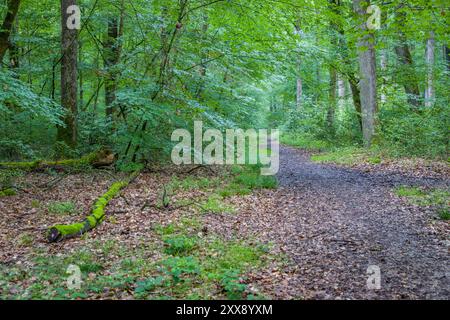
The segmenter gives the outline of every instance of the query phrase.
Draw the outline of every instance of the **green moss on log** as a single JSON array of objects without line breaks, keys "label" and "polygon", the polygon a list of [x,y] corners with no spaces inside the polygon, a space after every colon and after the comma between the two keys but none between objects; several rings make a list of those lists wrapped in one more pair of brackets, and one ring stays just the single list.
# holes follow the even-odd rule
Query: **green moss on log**
[{"label": "green moss on log", "polygon": [[55,242],[81,235],[94,228],[104,220],[106,207],[111,200],[118,195],[118,193],[132,181],[136,178],[139,172],[134,172],[128,179],[113,183],[106,193],[101,196],[94,204],[90,215],[86,217],[83,222],[66,225],[55,225],[48,230],[47,236],[48,242]]},{"label": "green moss on log", "polygon": [[96,164],[105,165],[112,164],[114,161],[114,156],[111,151],[107,150],[103,150],[91,153],[82,157],[78,159],[68,159],[53,161],[40,160],[28,162],[0,162],[0,168],[13,168],[20,169],[26,171],[32,171],[41,168],[53,167],[57,166],[64,167],[75,167],[92,166],[96,166]]}]

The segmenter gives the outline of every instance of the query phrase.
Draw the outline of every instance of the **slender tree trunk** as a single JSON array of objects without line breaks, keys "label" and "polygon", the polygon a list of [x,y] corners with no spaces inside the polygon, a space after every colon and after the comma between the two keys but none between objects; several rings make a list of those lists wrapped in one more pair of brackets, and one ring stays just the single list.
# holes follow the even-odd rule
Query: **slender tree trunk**
[{"label": "slender tree trunk", "polygon": [[375,133],[375,116],[377,109],[376,66],[375,50],[374,46],[375,40],[373,33],[367,32],[366,19],[366,10],[368,5],[370,5],[370,1],[357,0],[353,0],[354,10],[364,22],[361,24],[362,34],[358,40],[358,49],[360,76],[360,90],[362,113],[362,123],[363,139],[365,147],[370,147]]},{"label": "slender tree trunk", "polygon": [[[415,73],[413,61],[410,49],[407,40],[406,36],[400,29],[398,42],[395,48],[395,51],[399,62],[402,67],[403,75],[401,81],[404,87],[405,91],[407,95],[407,99],[408,103],[416,108],[420,106],[420,93],[419,86],[416,73]],[[405,12],[399,11],[396,16],[397,21],[400,25],[405,23]],[[400,11],[405,4],[401,4],[398,8]]]},{"label": "slender tree trunk", "polygon": [[343,108],[346,100],[346,88],[344,80],[341,74],[338,74],[337,86],[338,90],[338,106],[341,110]]},{"label": "slender tree trunk", "polygon": [[446,63],[448,73],[449,71],[450,73],[450,48],[448,46],[444,46],[444,59]]},{"label": "slender tree trunk", "polygon": [[380,64],[382,75],[381,93],[381,97],[380,98],[381,104],[385,104],[387,101],[386,92],[386,88],[385,84],[387,80],[386,78],[387,66],[387,51],[386,49],[382,49],[381,51]]},{"label": "slender tree trunk", "polygon": [[203,17],[202,32],[201,37],[203,44],[202,42],[201,52],[200,54],[201,60],[199,72],[200,76],[200,82],[197,91],[196,95],[197,99],[202,100],[203,100],[203,94],[205,83],[206,70],[206,66],[205,61],[207,56],[207,52],[204,52],[208,49],[204,42],[207,40],[207,32],[209,27],[208,20],[208,16],[205,14]]},{"label": "slender tree trunk", "polygon": [[333,136],[334,134],[334,123],[336,104],[336,94],[337,76],[336,71],[332,66],[330,69],[330,78],[329,95],[329,99],[327,113],[327,123],[329,131]]},{"label": "slender tree trunk", "polygon": [[108,19],[107,35],[107,39],[105,42],[104,48],[105,66],[106,72],[104,82],[105,80],[105,94],[106,114],[111,120],[114,111],[113,104],[116,99],[117,81],[117,71],[115,69],[119,61],[120,55],[120,47],[118,42],[119,34],[119,17],[112,17]]},{"label": "slender tree trunk", "polygon": [[13,28],[12,31],[12,36],[10,37],[9,44],[9,55],[10,61],[9,66],[11,69],[15,69],[19,68],[20,64],[19,55],[20,57],[19,47],[17,44],[16,39],[15,41],[14,36],[17,36],[19,31],[19,26],[18,22],[19,22],[18,18],[16,17],[15,23]]},{"label": "slender tree trunk", "polygon": [[67,22],[71,15],[67,10],[69,6],[78,4],[76,0],[61,0],[61,25],[62,29],[61,40],[62,55],[61,66],[61,104],[66,110],[66,114],[64,118],[65,127],[61,126],[58,126],[57,140],[65,142],[69,146],[74,147],[77,142],[77,126],[76,122],[77,114],[77,101],[78,93],[77,86],[78,82],[77,71],[78,39],[78,31],[75,29],[68,29]]},{"label": "slender tree trunk", "polygon": [[[302,65],[301,58],[300,53],[297,59],[297,70],[296,91],[296,105],[298,111],[302,108],[303,100],[302,102],[303,87],[301,75],[301,71]],[[298,20],[295,24],[296,35],[297,34],[300,38],[302,33],[301,26],[301,22],[299,18]]]},{"label": "slender tree trunk", "polygon": [[12,28],[13,30],[14,21],[18,12],[20,4],[20,0],[7,0],[7,12],[2,25],[0,29],[0,63],[2,62],[6,52],[10,46],[9,38],[11,34]]},{"label": "slender tree trunk", "polygon": [[[78,75],[79,81],[79,107],[82,108],[83,108],[84,104],[84,82],[82,69],[80,67],[79,73],[79,77]],[[79,65],[81,65],[83,60],[82,53],[82,43],[83,42],[79,41],[79,45],[78,60]]]},{"label": "slender tree trunk", "polygon": [[435,40],[434,33],[435,32],[431,31],[428,39],[426,45],[426,54],[427,76],[427,83],[425,93],[425,107],[431,107],[433,104],[434,97],[433,74],[434,63],[435,57],[434,58],[435,52]]}]

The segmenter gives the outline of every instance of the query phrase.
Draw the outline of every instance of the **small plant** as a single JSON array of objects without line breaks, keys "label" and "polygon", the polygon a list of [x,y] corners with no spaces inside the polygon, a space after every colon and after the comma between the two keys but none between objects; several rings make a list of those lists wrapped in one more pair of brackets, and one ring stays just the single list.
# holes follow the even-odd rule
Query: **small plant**
[{"label": "small plant", "polygon": [[41,204],[39,200],[35,199],[34,198],[31,202],[31,207],[36,209],[40,207]]},{"label": "small plant", "polygon": [[181,180],[178,177],[174,176],[169,184],[169,188],[175,191],[181,190],[183,191],[187,191],[199,189],[199,190],[206,189],[214,188],[220,184],[220,180],[217,178],[197,178],[189,176]]},{"label": "small plant", "polygon": [[273,189],[277,187],[277,179],[273,176],[263,176],[256,172],[244,172],[235,177],[234,183],[239,184],[250,189]]},{"label": "small plant", "polygon": [[58,202],[53,202],[48,204],[47,207],[49,213],[61,215],[69,214],[73,214],[78,212],[77,208],[74,202],[70,201],[65,201],[61,202],[57,201]]},{"label": "small plant", "polygon": [[247,287],[246,284],[241,283],[241,280],[239,276],[239,272],[235,270],[228,270],[227,272],[222,275],[220,283],[224,290],[228,298],[232,300],[237,300],[242,299],[245,291]]},{"label": "small plant", "polygon": [[190,256],[186,257],[172,257],[165,260],[162,263],[165,269],[165,272],[170,275],[175,283],[182,281],[182,275],[197,275],[201,273],[201,269],[200,265],[198,261],[195,257]]},{"label": "small plant", "polygon": [[27,233],[24,233],[20,235],[18,239],[18,242],[20,246],[30,246],[32,244],[33,240],[33,238],[31,234]]},{"label": "small plant", "polygon": [[164,277],[160,276],[156,277],[154,277],[139,281],[136,283],[136,287],[134,291],[137,297],[141,297],[145,296],[147,292],[154,290],[155,288],[160,286],[164,284],[166,280]]},{"label": "small plant", "polygon": [[416,187],[401,186],[396,189],[395,190],[395,194],[399,196],[406,197],[420,197],[425,195],[425,194],[420,188]]},{"label": "small plant", "polygon": [[442,208],[438,210],[438,214],[440,218],[440,219],[445,220],[445,221],[450,220],[450,212],[449,208]]},{"label": "small plant", "polygon": [[225,204],[220,196],[216,195],[211,195],[213,196],[208,197],[207,201],[202,204],[201,205],[201,209],[203,213],[233,213],[235,212],[235,208],[229,205]]},{"label": "small plant", "polygon": [[218,194],[222,197],[228,197],[236,195],[241,195],[239,196],[247,195],[252,193],[251,189],[246,186],[236,183],[232,183],[228,185],[219,190],[218,189]]},{"label": "small plant", "polygon": [[6,188],[8,189],[5,189],[1,191],[0,192],[0,197],[2,197],[13,196],[17,194],[15,190],[11,188]]},{"label": "small plant", "polygon": [[182,235],[180,236],[176,236],[170,237],[165,239],[164,242],[166,246],[165,250],[165,253],[172,255],[179,255],[186,254],[190,252],[195,248],[196,244],[196,239],[194,238],[190,238]]}]

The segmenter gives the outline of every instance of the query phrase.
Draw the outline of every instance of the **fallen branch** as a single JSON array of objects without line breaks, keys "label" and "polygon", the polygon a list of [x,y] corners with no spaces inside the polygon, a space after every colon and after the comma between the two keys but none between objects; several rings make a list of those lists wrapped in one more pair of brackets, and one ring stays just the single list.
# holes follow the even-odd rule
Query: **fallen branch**
[{"label": "fallen branch", "polygon": [[47,239],[50,242],[57,242],[69,238],[79,236],[93,229],[103,221],[105,217],[105,208],[112,199],[118,195],[120,191],[131,183],[139,175],[140,171],[136,171],[125,180],[113,183],[106,193],[97,199],[91,211],[91,213],[83,222],[66,225],[55,225],[48,230]]},{"label": "fallen branch", "polygon": [[107,150],[101,150],[101,151],[92,153],[78,159],[69,159],[52,161],[40,160],[33,161],[29,162],[0,162],[0,169],[20,169],[26,171],[31,171],[40,170],[48,168],[55,168],[74,167],[91,166],[96,168],[110,165],[114,162],[115,158],[111,151]]}]

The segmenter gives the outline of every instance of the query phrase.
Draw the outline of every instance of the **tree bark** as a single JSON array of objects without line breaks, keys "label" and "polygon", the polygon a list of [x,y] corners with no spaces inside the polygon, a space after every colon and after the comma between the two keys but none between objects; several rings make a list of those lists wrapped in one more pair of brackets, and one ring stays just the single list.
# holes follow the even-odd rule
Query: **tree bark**
[{"label": "tree bark", "polygon": [[10,46],[9,40],[13,26],[14,22],[18,12],[20,4],[20,0],[7,0],[7,12],[0,30],[0,63],[2,62],[6,52]]},{"label": "tree bark", "polygon": [[329,95],[329,99],[327,113],[327,121],[328,129],[331,135],[334,135],[334,123],[336,104],[336,99],[337,79],[337,75],[336,71],[332,66],[330,69],[330,78]]},{"label": "tree bark", "polygon": [[427,84],[425,92],[425,106],[430,108],[433,104],[434,96],[433,73],[434,63],[435,59],[434,54],[435,56],[435,40],[434,33],[435,32],[431,31],[428,39],[426,45],[426,54],[427,76]]},{"label": "tree bark", "polygon": [[[297,69],[296,90],[296,106],[298,111],[302,108],[303,100],[302,102],[303,87],[301,75],[301,66],[302,68],[301,61],[301,57],[299,53],[299,56],[297,60]],[[296,35],[297,34],[300,38],[302,33],[301,28],[301,22],[299,18],[298,20],[295,24]]]},{"label": "tree bark", "polygon": [[387,82],[386,76],[387,66],[387,51],[386,49],[382,49],[381,51],[380,64],[382,75],[381,94],[380,100],[382,105],[386,103],[387,102],[386,91],[385,93],[386,89],[385,83]]},{"label": "tree bark", "polygon": [[123,12],[120,18],[116,17],[112,17],[108,20],[107,37],[104,47],[105,67],[106,67],[105,84],[105,93],[106,115],[111,119],[114,112],[113,104],[116,100],[117,82],[117,65],[120,61],[121,49],[120,38],[122,34],[123,24]]},{"label": "tree bark", "polygon": [[342,76],[343,75],[338,74],[337,86],[338,94],[338,105],[339,109],[342,109],[344,107],[346,99],[346,88],[344,80]]},{"label": "tree bark", "polygon": [[448,46],[444,46],[444,59],[447,67],[447,71],[450,72],[450,48]]},{"label": "tree bark", "polygon": [[362,35],[359,37],[357,46],[358,48],[359,66],[360,72],[360,92],[362,112],[362,120],[363,142],[366,147],[370,147],[375,133],[375,116],[377,109],[376,68],[375,47],[374,49],[375,39],[373,33],[367,32],[366,19],[366,10],[368,5],[370,5],[370,1],[357,0],[353,0],[354,9],[363,21],[361,27]]},{"label": "tree bark", "polygon": [[64,122],[65,126],[58,126],[57,139],[59,141],[65,142],[68,146],[72,147],[76,146],[77,140],[77,126],[76,122],[77,116],[78,81],[77,77],[78,47],[78,31],[75,29],[68,29],[67,22],[72,14],[66,12],[69,6],[78,4],[76,0],[61,0],[61,27],[62,31],[61,36],[61,47],[62,51],[61,68],[61,104],[66,110],[66,114],[64,117]]},{"label": "tree bark", "polygon": [[13,70],[19,68],[20,64],[19,57],[20,56],[19,51],[19,46],[18,46],[16,41],[14,38],[18,33],[19,31],[18,18],[16,18],[15,23],[12,30],[12,35],[9,40],[9,61],[10,59],[9,67]]},{"label": "tree bark", "polygon": [[[410,49],[407,40],[406,36],[400,29],[398,42],[395,48],[395,51],[398,58],[399,63],[403,66],[403,76],[401,80],[404,88],[407,95],[407,99],[408,103],[416,108],[420,106],[420,92],[416,74],[414,68],[413,61]],[[405,16],[404,12],[399,12],[396,16],[397,21],[399,25],[403,25],[405,22]],[[398,8],[399,10],[405,5],[401,4]]]}]

